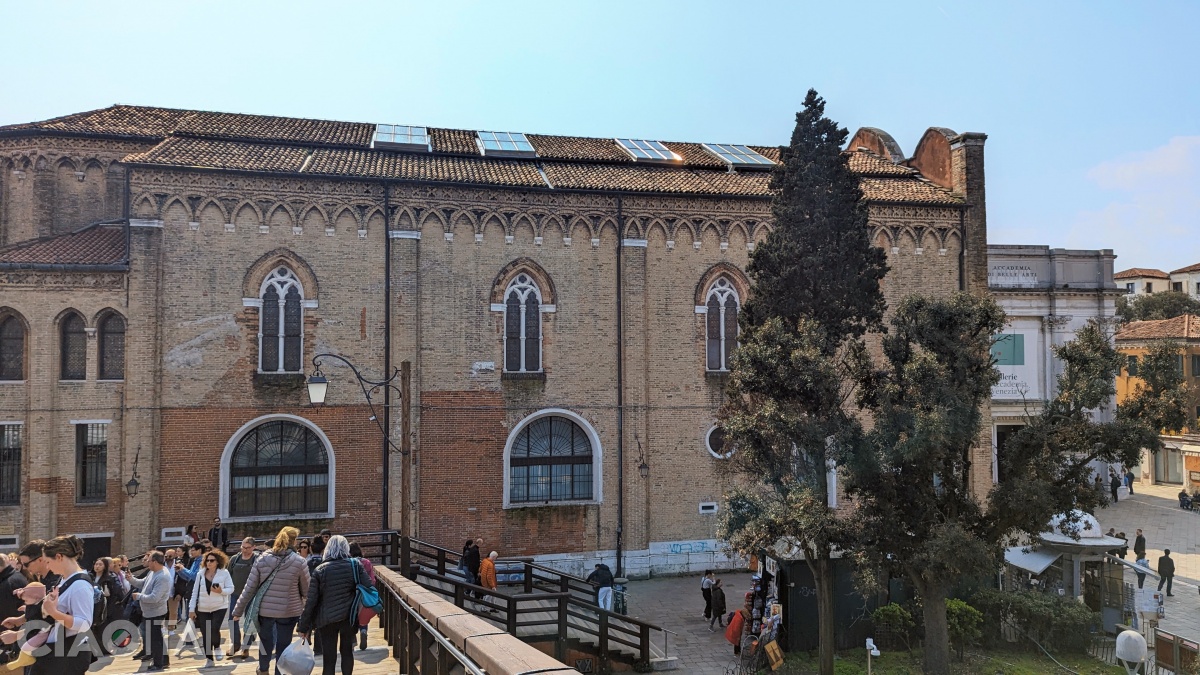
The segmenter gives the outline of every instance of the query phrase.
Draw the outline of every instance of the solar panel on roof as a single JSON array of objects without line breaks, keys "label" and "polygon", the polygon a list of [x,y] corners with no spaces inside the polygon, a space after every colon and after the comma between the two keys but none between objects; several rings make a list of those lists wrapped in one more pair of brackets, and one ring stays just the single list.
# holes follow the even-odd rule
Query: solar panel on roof
[{"label": "solar panel on roof", "polygon": [[509,156],[520,155],[536,156],[536,151],[523,133],[478,131],[477,138],[483,155],[505,155]]},{"label": "solar panel on roof", "polygon": [[681,161],[681,157],[664,146],[661,142],[635,139],[619,139],[615,141],[637,161],[667,161],[674,162]]},{"label": "solar panel on roof", "polygon": [[427,127],[419,126],[384,124],[377,124],[371,147],[385,149],[423,150],[428,151],[430,147]]},{"label": "solar panel on roof", "polygon": [[706,144],[702,147],[731,166],[752,167],[752,166],[769,167],[774,164],[771,160],[743,145],[723,144]]}]

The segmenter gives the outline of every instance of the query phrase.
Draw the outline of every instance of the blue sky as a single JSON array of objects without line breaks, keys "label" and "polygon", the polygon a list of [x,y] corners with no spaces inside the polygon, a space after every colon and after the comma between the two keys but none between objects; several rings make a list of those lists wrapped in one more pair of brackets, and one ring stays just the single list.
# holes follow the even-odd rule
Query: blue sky
[{"label": "blue sky", "polygon": [[948,0],[893,2],[453,2],[421,3],[3,3],[0,8],[7,54],[0,62],[0,125],[124,103],[361,121],[599,136],[767,144],[786,143],[805,91],[814,86],[828,101],[827,113],[845,127],[875,126],[889,131],[908,154],[929,125],[987,133],[989,241],[1116,250],[1118,269],[1135,266],[1176,269],[1200,259],[1200,2],[959,2]]}]

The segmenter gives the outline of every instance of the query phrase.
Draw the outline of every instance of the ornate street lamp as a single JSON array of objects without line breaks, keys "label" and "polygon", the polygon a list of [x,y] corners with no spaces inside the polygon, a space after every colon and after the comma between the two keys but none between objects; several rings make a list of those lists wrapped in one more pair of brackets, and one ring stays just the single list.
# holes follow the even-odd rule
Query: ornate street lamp
[{"label": "ornate street lamp", "polygon": [[140,482],[138,479],[138,474],[137,467],[140,456],[140,445],[135,454],[135,459],[133,465],[133,470],[131,479],[124,485],[127,495],[131,498],[136,497],[139,490]]},{"label": "ornate street lamp", "polygon": [[373,394],[388,388],[394,392],[401,407],[404,402],[403,391],[393,383],[402,375],[401,369],[396,368],[389,378],[377,381],[365,378],[355,365],[346,358],[336,354],[322,353],[314,356],[312,361],[314,370],[307,380],[307,388],[311,407],[319,407],[324,405],[329,385],[329,381],[320,369],[320,361],[324,358],[330,358],[345,364],[352,372],[356,378],[371,412],[370,420],[376,423],[390,449],[407,456],[408,452],[395,444],[376,409]]}]

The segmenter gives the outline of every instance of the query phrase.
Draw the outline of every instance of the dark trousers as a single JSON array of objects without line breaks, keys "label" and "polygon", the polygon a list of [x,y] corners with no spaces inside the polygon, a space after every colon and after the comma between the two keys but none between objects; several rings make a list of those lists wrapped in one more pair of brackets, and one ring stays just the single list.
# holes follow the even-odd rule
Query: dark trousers
[{"label": "dark trousers", "polygon": [[214,649],[221,645],[221,629],[227,609],[223,608],[213,612],[196,612],[196,626],[203,636],[203,650],[207,659],[214,659]]},{"label": "dark trousers", "polygon": [[[259,616],[259,636],[260,642],[259,671],[269,672],[272,658],[277,658],[291,642],[298,617],[280,618],[265,617]],[[275,673],[279,675],[279,671],[277,667]]]},{"label": "dark trousers", "polygon": [[339,653],[342,659],[341,670],[342,675],[351,675],[353,671],[354,657],[354,647],[357,634],[357,627],[349,621],[341,621],[318,628],[318,638],[323,647],[323,675],[334,675]]},{"label": "dark trousers", "polygon": [[1164,582],[1166,586],[1166,591],[1167,595],[1172,595],[1172,589],[1173,575],[1163,575],[1160,579],[1158,586],[1158,589],[1160,592],[1163,588]]},{"label": "dark trousers", "polygon": [[1111,498],[1114,503],[1118,502],[1118,487],[1116,483],[1113,483],[1110,488]]},{"label": "dark trousers", "polygon": [[163,629],[167,619],[167,614],[154,617],[144,617],[144,626],[147,639],[146,652],[152,656],[152,662],[155,667],[163,667],[166,662],[166,646],[164,642]]},{"label": "dark trousers", "polygon": [[704,618],[710,619],[712,615],[712,608],[711,604],[712,600],[711,588],[702,588],[702,594],[705,601]]},{"label": "dark trousers", "polygon": [[1144,581],[1146,576],[1144,573],[1137,573],[1138,585],[1139,589],[1143,588]]}]

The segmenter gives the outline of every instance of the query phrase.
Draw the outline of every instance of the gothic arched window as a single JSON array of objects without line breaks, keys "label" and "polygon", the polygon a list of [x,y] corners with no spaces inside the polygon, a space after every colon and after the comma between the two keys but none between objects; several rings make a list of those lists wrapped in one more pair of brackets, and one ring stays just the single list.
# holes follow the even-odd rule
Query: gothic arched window
[{"label": "gothic arched window", "polygon": [[126,325],[123,317],[115,313],[111,313],[101,320],[99,328],[99,380],[123,380],[125,364],[125,333]]},{"label": "gothic arched window", "polygon": [[706,368],[710,371],[726,371],[730,369],[731,357],[737,345],[738,317],[740,302],[736,289],[727,277],[721,276],[710,285],[706,295]]},{"label": "gothic arched window", "polygon": [[523,273],[517,275],[506,288],[504,298],[504,371],[509,372],[542,372],[541,307],[541,292],[530,276]]},{"label": "gothic arched window", "polygon": [[60,328],[61,332],[60,351],[61,363],[60,380],[84,380],[86,376],[86,359],[87,339],[83,317],[75,313],[71,313],[63,319]]},{"label": "gothic arched window", "polygon": [[263,283],[261,291],[259,370],[265,373],[302,373],[303,299],[303,289],[295,274],[288,267],[280,266],[269,274]]},{"label": "gothic arched window", "polygon": [[307,426],[290,420],[271,420],[253,427],[240,438],[229,459],[229,476],[228,515],[235,518],[280,515],[317,514],[331,511],[329,500],[330,467],[328,450],[322,437]]},{"label": "gothic arched window", "polygon": [[15,316],[10,315],[0,319],[0,380],[24,380],[24,361],[25,331],[20,319]]}]

